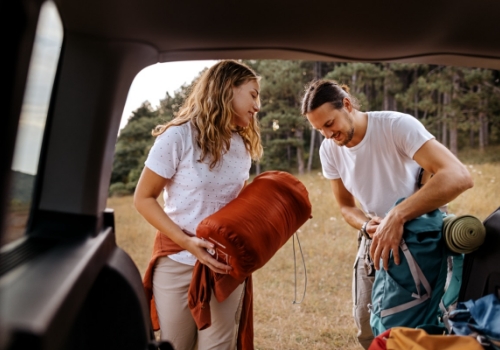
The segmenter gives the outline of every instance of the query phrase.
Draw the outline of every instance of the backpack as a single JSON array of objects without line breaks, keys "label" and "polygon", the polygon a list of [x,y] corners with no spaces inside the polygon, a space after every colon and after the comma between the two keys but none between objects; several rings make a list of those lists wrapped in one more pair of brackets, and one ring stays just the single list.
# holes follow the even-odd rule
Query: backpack
[{"label": "backpack", "polygon": [[465,302],[459,302],[455,310],[450,313],[449,322],[451,326],[453,334],[465,336],[472,336],[478,339],[486,348],[500,349],[500,300],[496,294],[489,294],[476,300],[469,300]]},{"label": "backpack", "polygon": [[452,214],[444,216],[443,234],[446,245],[449,249],[448,264],[448,272],[445,287],[445,292],[439,305],[439,320],[442,326],[438,333],[446,332],[450,334],[451,328],[448,321],[451,312],[456,309],[457,304],[459,300],[459,293],[462,286],[463,269],[464,259],[469,259],[468,256],[476,250],[481,248],[486,236],[486,228],[477,218],[471,215],[466,215],[456,216]]},{"label": "backpack", "polygon": [[[387,271],[381,269],[376,272],[372,292],[372,303],[370,307],[370,324],[375,337],[388,329],[399,326],[404,327],[416,328],[423,325],[432,326],[440,326],[438,315],[439,305],[443,296],[447,275],[447,265],[448,251],[442,238],[443,215],[439,209],[430,212],[405,223],[403,235],[400,246],[400,265],[395,265],[391,254]],[[404,199],[399,199],[395,205],[399,204]]]},{"label": "backpack", "polygon": [[500,296],[500,208],[498,208],[486,218],[483,223],[486,230],[485,240],[481,247],[475,251],[465,256],[463,270],[463,281],[459,296],[459,302],[463,302],[472,299],[476,300],[488,294],[496,293]]},{"label": "backpack", "polygon": [[450,325],[448,321],[450,313],[455,310],[458,300],[460,288],[461,288],[463,267],[464,254],[456,254],[450,252],[450,254],[447,258],[447,276],[443,295],[439,304],[438,316],[439,326],[442,330],[444,328],[446,333],[450,333]]}]

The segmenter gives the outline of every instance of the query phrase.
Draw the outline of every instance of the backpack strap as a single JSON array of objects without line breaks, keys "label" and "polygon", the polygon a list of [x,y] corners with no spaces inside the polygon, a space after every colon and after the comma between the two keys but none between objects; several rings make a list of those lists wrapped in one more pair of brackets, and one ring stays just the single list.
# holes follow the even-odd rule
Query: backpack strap
[{"label": "backpack strap", "polygon": [[453,258],[452,256],[448,256],[447,259],[447,275],[444,289],[445,291],[449,289],[448,288],[451,282],[453,274],[453,270],[454,266]]},{"label": "backpack strap", "polygon": [[[382,310],[380,314],[382,318],[408,309],[413,307],[429,299],[432,293],[432,289],[428,281],[406,245],[406,242],[402,239],[400,244],[400,248],[401,248],[405,256],[416,287],[417,293],[413,293],[412,295],[415,299],[409,302],[384,310]],[[422,284],[424,288],[426,293],[422,294],[420,290],[420,285]]]},{"label": "backpack strap", "polygon": [[[451,255],[447,257],[447,275],[444,289],[444,293],[439,303],[439,307],[441,314],[439,317],[439,321],[444,325],[449,334],[451,331],[451,326],[449,322],[449,317],[451,312],[456,309],[457,300],[458,298],[458,291],[449,290],[451,284],[455,273],[454,269],[457,269],[457,263],[455,259],[459,258]],[[452,299],[451,303],[447,302],[450,305],[445,305],[445,299],[448,293],[456,293],[456,297]]]},{"label": "backpack strap", "polygon": [[[439,303],[439,308],[441,312],[441,317],[440,315],[439,321],[442,322],[448,333],[451,331],[450,325],[448,321],[449,317],[449,312],[447,308],[444,303],[443,297],[442,297]],[[444,290],[446,294],[446,292],[451,282],[452,277],[453,273],[453,259],[450,255],[447,258],[447,275]]]}]

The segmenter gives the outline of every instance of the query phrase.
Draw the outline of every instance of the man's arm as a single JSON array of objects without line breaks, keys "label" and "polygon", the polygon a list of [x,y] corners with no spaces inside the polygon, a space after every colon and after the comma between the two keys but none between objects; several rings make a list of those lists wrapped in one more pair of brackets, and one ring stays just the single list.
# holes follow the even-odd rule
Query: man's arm
[{"label": "man's arm", "polygon": [[[341,213],[348,224],[357,229],[360,230],[363,224],[370,219],[366,216],[364,212],[356,206],[355,199],[354,197],[345,187],[342,180],[340,179],[331,180],[331,186],[336,200],[340,207]],[[379,222],[378,219],[380,218],[372,218],[368,224],[366,230],[370,235],[374,233]]]},{"label": "man's arm", "polygon": [[434,174],[422,188],[393,208],[381,222],[374,233],[370,252],[376,269],[380,268],[380,258],[382,258],[384,269],[388,269],[388,261],[391,249],[394,256],[394,262],[398,265],[400,261],[398,248],[402,237],[404,223],[450,202],[463,192],[473,186],[473,181],[467,169],[449,150],[436,140],[432,139],[426,142],[415,154],[413,159],[424,169]]}]

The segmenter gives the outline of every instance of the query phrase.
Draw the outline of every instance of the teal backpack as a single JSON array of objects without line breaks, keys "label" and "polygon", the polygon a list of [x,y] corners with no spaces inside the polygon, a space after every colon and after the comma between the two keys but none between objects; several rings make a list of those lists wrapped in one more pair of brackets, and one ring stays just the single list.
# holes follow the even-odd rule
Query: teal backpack
[{"label": "teal backpack", "polygon": [[[393,327],[400,326],[414,328],[421,326],[441,327],[439,307],[442,299],[447,278],[447,260],[449,253],[442,238],[443,214],[437,209],[405,223],[403,236],[400,246],[400,265],[396,265],[391,254],[387,272],[383,269],[376,271],[372,292],[372,303],[370,307],[370,324],[375,337]],[[399,199],[396,204],[400,203],[403,199]]]},{"label": "teal backpack", "polygon": [[450,333],[449,315],[456,307],[462,282],[464,254],[453,253],[450,251],[447,260],[447,276],[444,289],[445,291],[439,304],[438,317],[439,326],[443,329],[445,333]]}]

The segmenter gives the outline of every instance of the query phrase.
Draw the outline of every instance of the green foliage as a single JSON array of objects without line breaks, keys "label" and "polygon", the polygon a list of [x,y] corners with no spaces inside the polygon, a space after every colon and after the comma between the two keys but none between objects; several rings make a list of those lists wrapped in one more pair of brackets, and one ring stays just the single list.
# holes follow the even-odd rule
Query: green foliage
[{"label": "green foliage", "polygon": [[141,174],[146,159],[155,139],[152,132],[155,127],[166,123],[173,119],[174,115],[182,104],[188,93],[192,85],[182,85],[172,96],[168,93],[160,102],[159,108],[155,109],[146,101],[139,108],[132,112],[127,124],[120,132],[116,145],[111,178],[111,185],[109,191],[110,195],[120,196],[133,193]]},{"label": "green foliage", "polygon": [[127,124],[120,132],[116,145],[111,180],[111,184],[120,183],[126,184],[133,183],[133,189],[138,179],[137,172],[142,171],[143,164],[151,147],[154,142],[154,138],[150,132],[158,125],[165,122],[165,118],[160,117],[158,111],[153,109],[148,102],[144,102],[138,109],[134,111]]},{"label": "green foliage", "polygon": [[110,185],[109,191],[109,195],[112,196],[119,197],[129,195],[132,193],[123,182],[115,182]]},{"label": "green foliage", "polygon": [[305,86],[313,77],[313,69],[312,62],[293,61],[267,60],[265,61],[249,61],[245,62],[256,70],[261,76],[261,95],[262,107],[259,114],[264,151],[264,156],[260,163],[263,170],[270,169],[276,169],[290,171],[295,168],[298,172],[303,167],[306,156],[304,146],[304,131],[310,130],[308,122],[300,113],[300,107],[302,95]]},{"label": "green foliage", "polygon": [[496,163],[500,163],[500,145],[495,145],[493,146],[486,146],[483,150],[470,148],[465,148],[459,151],[458,157],[463,163],[470,164],[481,164]]},{"label": "green foliage", "polygon": [[338,66],[326,75],[325,78],[334,80],[341,84],[349,85],[350,91],[357,99],[360,105],[360,108],[364,110],[372,110],[381,109],[382,96],[376,92],[380,91],[384,81],[383,67],[379,64],[367,63],[346,63]]},{"label": "green foliage", "polygon": [[[470,162],[474,159],[485,159],[495,162],[499,161],[497,147],[500,141],[500,72],[476,68],[463,68],[412,64],[319,62],[271,60],[250,60],[244,62],[253,68],[261,77],[261,110],[258,115],[260,122],[264,155],[259,164],[260,171],[277,170],[301,172],[310,159],[312,170],[320,167],[318,152],[321,138],[317,136],[311,148],[312,133],[308,122],[299,112],[305,85],[315,78],[332,79],[348,85],[352,95],[360,102],[362,111],[377,110],[395,110],[410,114],[419,119],[435,137],[454,152]],[[154,141],[151,130],[159,124],[163,124],[172,119],[191,89],[191,84],[185,84],[172,95],[167,93],[156,110],[146,101],[131,116],[126,127],[121,130],[117,141],[111,181],[110,194],[132,193],[141,174],[146,157]]]},{"label": "green foliage", "polygon": [[171,96],[167,91],[165,98],[160,101],[160,106],[158,110],[159,116],[165,120],[170,121],[175,115],[181,106],[191,90],[192,84],[196,79],[190,84],[186,84],[182,85],[179,89],[174,92],[174,96]]}]

